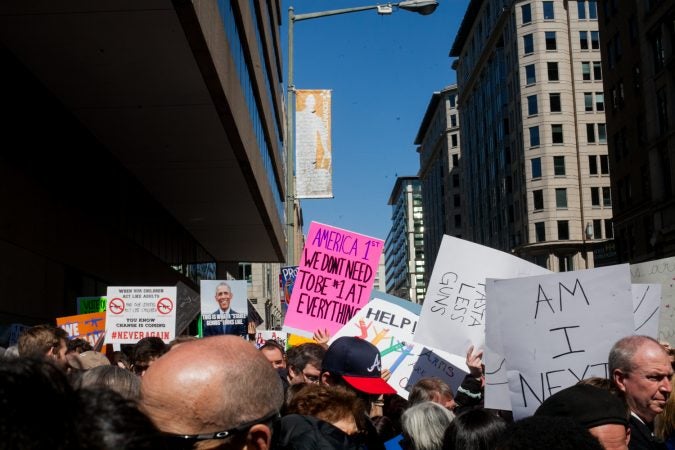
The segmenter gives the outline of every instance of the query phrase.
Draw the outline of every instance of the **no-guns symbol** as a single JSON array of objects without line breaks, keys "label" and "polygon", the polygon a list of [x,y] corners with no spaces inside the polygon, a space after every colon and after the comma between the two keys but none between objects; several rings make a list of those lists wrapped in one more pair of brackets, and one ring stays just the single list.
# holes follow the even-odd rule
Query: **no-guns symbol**
[{"label": "no-guns symbol", "polygon": [[173,309],[173,302],[168,298],[161,298],[157,303],[157,309],[160,314],[169,314]]},{"label": "no-guns symbol", "polygon": [[111,313],[116,314],[121,314],[125,309],[125,301],[120,298],[113,298],[109,303],[109,309]]}]

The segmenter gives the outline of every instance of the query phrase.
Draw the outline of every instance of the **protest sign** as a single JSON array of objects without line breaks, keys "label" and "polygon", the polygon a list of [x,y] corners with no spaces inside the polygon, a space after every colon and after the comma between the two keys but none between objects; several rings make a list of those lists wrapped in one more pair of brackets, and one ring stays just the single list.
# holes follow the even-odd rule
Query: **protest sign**
[{"label": "protest sign", "polygon": [[635,334],[644,335],[657,339],[659,334],[659,312],[661,304],[661,297],[662,285],[658,284],[632,284],[632,289],[633,303]]},{"label": "protest sign", "polygon": [[413,340],[418,343],[464,357],[470,345],[474,345],[476,351],[484,346],[485,332],[485,278],[509,278],[550,273],[548,270],[506,253],[450,236],[444,236],[440,248],[427,289],[418,329]]},{"label": "protest sign", "polygon": [[200,280],[200,293],[203,328],[203,337],[227,334],[245,336],[248,332],[248,317],[247,280]]},{"label": "protest sign", "polygon": [[511,410],[511,404],[506,367],[502,343],[499,311],[496,303],[493,299],[494,293],[494,279],[486,279],[486,309],[485,334],[486,338],[483,357],[485,381],[484,400],[484,406],[487,408],[501,410]]},{"label": "protest sign", "polygon": [[289,266],[287,267],[281,267],[280,281],[281,285],[280,285],[282,293],[283,298],[283,302],[287,305],[289,305],[295,280],[297,276],[298,266]]},{"label": "protest sign", "polygon": [[83,314],[99,312],[106,312],[106,297],[77,297],[77,314]]},{"label": "protest sign", "polygon": [[343,326],[368,302],[384,241],[312,221],[303,251],[283,329],[287,332],[311,337],[316,329],[327,329],[332,336]]},{"label": "protest sign", "polygon": [[23,324],[16,323],[10,324],[10,329],[8,341],[8,346],[16,345],[22,332],[31,327]]},{"label": "protest sign", "polygon": [[176,300],[177,290],[175,286],[166,287],[108,287],[106,296],[108,300],[105,319],[106,325],[106,333],[105,342],[113,345],[126,344],[135,344],[141,339],[147,337],[160,337],[166,344],[175,338]]},{"label": "protest sign", "polygon": [[[444,352],[434,350],[421,346],[421,351],[417,354],[416,361],[412,369],[407,382],[406,390],[409,391],[420,379],[432,377],[438,378],[448,384],[452,390],[453,394],[456,394],[458,389],[468,372],[465,362],[460,360],[461,363],[458,368],[457,361],[453,364]],[[451,356],[457,358],[456,354]]]},{"label": "protest sign", "polygon": [[285,349],[287,348],[288,337],[287,333],[282,331],[272,330],[257,330],[256,335],[255,346],[259,349],[264,345],[266,341],[271,340],[276,342],[280,345]]},{"label": "protest sign", "polygon": [[105,331],[105,318],[106,314],[104,310],[103,312],[97,312],[57,318],[56,325],[66,331],[70,339],[80,338],[85,340],[93,346],[95,346],[99,338]]},{"label": "protest sign", "polygon": [[309,343],[315,343],[317,342],[312,339],[314,338],[309,338],[305,336],[302,336],[294,334],[287,333],[288,338],[287,343],[288,348],[297,346],[302,344]]},{"label": "protest sign", "polygon": [[632,283],[640,284],[651,283],[661,284],[662,289],[661,294],[661,304],[659,316],[659,327],[658,340],[668,342],[673,347],[675,347],[675,284],[673,281],[675,278],[675,257],[672,257],[631,265],[631,279]]},{"label": "protest sign", "polygon": [[512,409],[516,420],[533,414],[537,407],[549,396],[584,379],[595,376],[608,378],[607,358],[610,348],[620,338],[633,334],[634,326],[629,266],[625,264],[616,266],[515,279],[494,281],[494,294],[490,291],[490,301],[497,303]]}]

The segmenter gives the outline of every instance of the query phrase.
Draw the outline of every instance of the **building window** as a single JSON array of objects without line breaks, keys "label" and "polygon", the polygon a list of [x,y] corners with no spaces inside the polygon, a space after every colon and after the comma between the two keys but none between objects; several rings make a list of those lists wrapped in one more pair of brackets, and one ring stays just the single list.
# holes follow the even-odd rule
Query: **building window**
[{"label": "building window", "polygon": [[589,112],[593,111],[593,94],[589,92],[585,92],[587,93],[584,93],[584,102],[585,112]]},{"label": "building window", "polygon": [[539,158],[533,158],[531,160],[532,178],[541,178],[542,174],[541,165],[541,159]]},{"label": "building window", "polygon": [[605,207],[610,207],[612,206],[611,197],[611,188],[609,187],[602,187],[603,205]]},{"label": "building window", "polygon": [[534,190],[533,193],[533,201],[534,209],[535,211],[539,210],[543,210],[544,206],[543,194],[543,190]]},{"label": "building window", "polygon": [[594,143],[596,142],[595,133],[595,128],[594,124],[590,123],[587,123],[586,125],[587,139],[587,143]]},{"label": "building window", "polygon": [[581,0],[577,0],[578,14],[578,19],[582,20],[586,19],[586,8],[585,1]]},{"label": "building window", "polygon": [[601,62],[597,61],[596,61],[594,62],[593,63],[593,68],[594,80],[598,81],[602,80],[602,73]]},{"label": "building window", "polygon": [[530,54],[534,52],[534,49],[533,34],[528,34],[523,36],[523,44],[524,54]]},{"label": "building window", "polygon": [[452,114],[450,118],[451,118],[451,127],[457,127],[457,120],[456,115]]},{"label": "building window", "polygon": [[599,188],[597,187],[591,187],[591,205],[595,207],[600,207],[600,197]]},{"label": "building window", "polygon": [[556,36],[556,32],[554,31],[546,31],[545,34],[545,42],[546,50],[555,50],[557,49]]},{"label": "building window", "polygon": [[448,96],[451,108],[455,108],[456,106],[456,95],[453,94]]},{"label": "building window", "polygon": [[608,155],[600,155],[600,166],[601,174],[604,175],[609,175],[609,170]]},{"label": "building window", "polygon": [[565,157],[563,156],[555,156],[553,157],[554,165],[554,175],[557,176],[565,176],[566,174],[565,161]]},{"label": "building window", "polygon": [[605,236],[608,240],[614,237],[612,220],[610,219],[606,219],[604,220],[605,232]]},{"label": "building window", "polygon": [[580,46],[581,50],[588,50],[589,46],[588,41],[588,32],[586,31],[579,31]]},{"label": "building window", "polygon": [[600,45],[599,40],[599,31],[592,31],[590,32],[591,38],[591,48],[594,50],[598,50]]},{"label": "building window", "polygon": [[569,224],[567,220],[560,220],[562,221],[557,221],[558,235],[558,240],[569,240]]},{"label": "building window", "polygon": [[595,0],[588,0],[588,15],[589,19],[593,20],[597,20],[597,1]]},{"label": "building window", "polygon": [[528,85],[535,84],[536,82],[536,76],[535,65],[531,64],[526,66],[525,65],[526,83]]},{"label": "building window", "polygon": [[606,124],[602,123],[598,123],[597,125],[598,133],[598,142],[602,144],[606,143],[607,141],[606,128]]},{"label": "building window", "polygon": [[558,256],[559,272],[563,272],[572,271],[574,270],[574,260],[573,255],[568,255],[564,256]]},{"label": "building window", "polygon": [[528,113],[529,117],[530,116],[538,114],[537,97],[537,95],[531,95],[527,97]]},{"label": "building window", "polygon": [[590,81],[591,79],[591,69],[590,62],[582,62],[582,77],[584,81]]},{"label": "building window", "polygon": [[598,170],[597,159],[596,155],[590,155],[588,156],[589,164],[589,174],[592,175],[596,175],[598,174]]},{"label": "building window", "polygon": [[556,197],[556,207],[560,209],[566,209],[567,207],[567,193],[566,188],[557,188],[555,189]]},{"label": "building window", "polygon": [[597,111],[601,112],[605,110],[604,103],[604,93],[602,92],[596,92],[595,95],[595,103],[596,111]]},{"label": "building window", "polygon": [[460,199],[460,195],[456,194],[453,197],[453,201],[454,207],[460,207],[461,200]]},{"label": "building window", "polygon": [[548,62],[547,64],[548,78],[549,81],[559,81],[558,63],[556,62]]},{"label": "building window", "polygon": [[452,178],[452,182],[453,188],[458,188],[460,184],[459,178],[459,174],[453,174]]},{"label": "building window", "polygon": [[550,107],[550,111],[553,112],[561,112],[561,94],[559,93],[551,93],[550,95],[549,93]]},{"label": "building window", "polygon": [[552,139],[552,143],[555,144],[563,144],[564,140],[563,139],[563,125],[561,124],[552,124],[551,127]]},{"label": "building window", "polygon": [[536,242],[542,242],[546,240],[545,226],[545,222],[539,222],[535,223],[535,228]]},{"label": "building window", "polygon": [[544,20],[553,20],[555,19],[554,6],[554,2],[552,1],[543,1]]},{"label": "building window", "polygon": [[531,5],[530,4],[526,4],[522,6],[521,5],[522,19],[522,24],[525,25],[531,23],[532,21]]},{"label": "building window", "polygon": [[458,143],[458,141],[457,134],[451,134],[451,145],[453,148],[457,147]]},{"label": "building window", "polygon": [[601,230],[602,224],[602,220],[598,219],[594,219],[593,222],[593,238],[596,239],[602,239],[602,228]]},{"label": "building window", "polygon": [[667,99],[666,88],[664,87],[660,89],[656,92],[657,100],[657,111],[658,119],[659,131],[661,135],[665,134],[668,130],[668,112]]},{"label": "building window", "polygon": [[459,167],[459,156],[458,154],[454,154],[453,153],[452,158],[453,167]]},{"label": "building window", "polygon": [[530,147],[536,147],[540,145],[540,141],[539,128],[538,126],[534,126],[529,128],[530,140]]}]

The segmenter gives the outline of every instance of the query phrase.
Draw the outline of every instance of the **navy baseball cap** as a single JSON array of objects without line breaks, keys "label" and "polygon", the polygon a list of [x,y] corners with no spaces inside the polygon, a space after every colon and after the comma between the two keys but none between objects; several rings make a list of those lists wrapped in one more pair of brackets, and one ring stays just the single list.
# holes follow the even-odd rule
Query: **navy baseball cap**
[{"label": "navy baseball cap", "polygon": [[381,378],[381,358],[379,350],[372,344],[358,337],[339,337],[329,347],[322,362],[322,372],[328,372],[334,375],[340,375],[350,386],[359,391],[369,394],[393,394],[397,392]]}]

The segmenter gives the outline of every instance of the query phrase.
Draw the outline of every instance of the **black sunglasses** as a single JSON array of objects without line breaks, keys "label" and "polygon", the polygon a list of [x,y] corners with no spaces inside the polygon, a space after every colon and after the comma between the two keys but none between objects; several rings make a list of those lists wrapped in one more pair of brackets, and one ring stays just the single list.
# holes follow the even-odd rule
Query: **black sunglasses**
[{"label": "black sunglasses", "polygon": [[185,443],[193,443],[198,441],[218,439],[222,440],[248,430],[253,426],[258,424],[262,424],[270,422],[275,422],[281,418],[279,411],[272,411],[272,412],[261,418],[241,424],[233,428],[226,430],[213,433],[190,435],[163,433],[164,436],[173,440],[178,440]]}]

